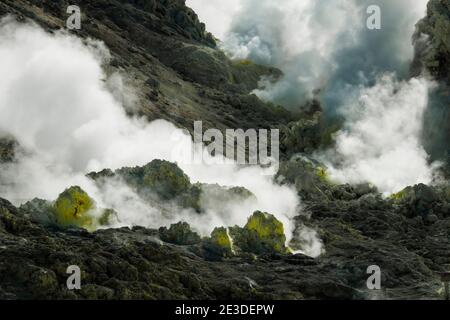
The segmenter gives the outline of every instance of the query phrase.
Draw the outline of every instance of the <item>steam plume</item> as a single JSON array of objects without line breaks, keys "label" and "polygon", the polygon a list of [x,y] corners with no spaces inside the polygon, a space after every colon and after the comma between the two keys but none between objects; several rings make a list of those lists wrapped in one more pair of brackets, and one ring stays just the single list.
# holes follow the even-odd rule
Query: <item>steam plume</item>
[{"label": "steam plume", "polygon": [[[396,192],[410,184],[431,182],[437,163],[429,164],[430,160],[422,145],[422,132],[425,110],[430,102],[428,96],[434,85],[424,79],[414,79],[407,81],[409,67],[414,53],[411,39],[417,22],[425,15],[427,0],[412,1],[402,0],[362,0],[301,1],[241,0],[241,11],[233,19],[223,40],[222,47],[234,59],[250,59],[263,64],[275,65],[285,72],[284,78],[275,83],[267,79],[262,79],[261,86],[255,93],[263,99],[277,103],[293,109],[299,108],[305,101],[314,97],[322,102],[327,119],[344,118],[344,128],[336,136],[336,148],[318,156],[331,167],[330,173],[338,182],[372,182],[384,193]],[[368,5],[378,5],[381,10],[381,30],[369,30],[366,25]]]},{"label": "steam plume", "polygon": [[[66,188],[72,185],[79,185],[89,193],[100,205],[118,210],[121,225],[141,225],[149,227],[157,227],[185,219],[198,231],[204,235],[217,226],[243,225],[254,210],[261,210],[274,213],[285,225],[288,238],[293,230],[291,218],[298,214],[298,199],[294,190],[288,187],[276,185],[260,168],[240,168],[236,165],[187,165],[182,157],[176,156],[186,152],[174,153],[174,147],[188,151],[193,147],[191,137],[168,122],[160,120],[149,123],[142,119],[127,117],[122,104],[125,99],[129,104],[133,101],[129,90],[125,90],[119,75],[115,74],[113,79],[106,77],[101,65],[108,62],[110,54],[101,42],[90,40],[85,41],[61,31],[51,35],[31,23],[18,24],[10,16],[0,21],[0,131],[14,136],[25,151],[16,162],[0,166],[0,196],[7,198],[18,204],[36,197],[52,200]],[[203,215],[173,207],[173,216],[162,216],[160,209],[143,203],[128,187],[116,181],[100,190],[84,175],[90,171],[127,166],[143,165],[154,159],[175,160],[194,182],[218,183],[225,186],[244,186],[255,194],[258,201],[222,203],[210,201],[206,207],[208,212]]]},{"label": "steam plume", "polygon": [[384,193],[389,194],[399,191],[405,187],[419,183],[430,183],[433,179],[434,170],[439,163],[429,164],[429,158],[421,143],[421,137],[424,113],[427,106],[429,93],[434,87],[433,83],[425,79],[412,79],[408,81],[398,81],[392,74],[381,76],[373,87],[362,89],[361,94],[357,99],[350,98],[341,111],[346,119],[346,127],[336,134],[336,149],[320,156],[330,169],[331,176],[334,180],[355,183],[369,182],[374,184]]}]

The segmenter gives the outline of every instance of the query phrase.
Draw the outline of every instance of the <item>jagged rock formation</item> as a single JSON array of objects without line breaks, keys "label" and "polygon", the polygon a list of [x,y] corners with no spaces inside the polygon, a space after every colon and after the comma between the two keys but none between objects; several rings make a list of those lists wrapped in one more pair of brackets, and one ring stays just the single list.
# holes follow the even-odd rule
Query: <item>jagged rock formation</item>
[{"label": "jagged rock formation", "polygon": [[274,253],[289,253],[289,251],[285,245],[286,243],[286,238],[283,224],[272,215],[264,212],[256,211],[248,220],[246,225],[242,228],[234,227],[230,229],[230,234],[234,245],[244,252],[249,252],[257,254]]},{"label": "jagged rock formation", "polygon": [[71,187],[60,194],[53,207],[57,224],[64,226],[69,226],[71,225],[83,227],[87,229],[92,228],[93,224],[93,217],[88,213],[95,209],[95,201],[85,192],[79,187]]},{"label": "jagged rock formation", "polygon": [[428,3],[427,12],[427,16],[417,24],[417,29],[414,38],[416,49],[416,55],[412,70],[416,74],[420,73],[422,68],[428,70],[436,79],[445,81],[450,84],[450,3],[446,0],[432,0]]},{"label": "jagged rock formation", "polygon": [[117,214],[111,209],[106,209],[98,208],[94,200],[83,190],[78,185],[67,189],[62,193],[58,197],[54,204],[53,204],[49,213],[54,215],[57,225],[65,227],[71,227],[71,226],[84,228],[88,230],[94,230],[100,226],[106,226],[111,225],[112,221]]},{"label": "jagged rock formation", "polygon": [[345,201],[354,200],[366,195],[375,195],[380,197],[375,187],[369,184],[351,185],[340,185],[332,183],[327,174],[327,168],[315,160],[299,155],[293,157],[288,161],[282,163],[278,172],[276,179],[279,183],[284,184],[294,185],[296,188],[300,197],[307,201],[324,201],[343,200]]},{"label": "jagged rock formation", "polygon": [[433,223],[438,221],[440,219],[444,219],[450,217],[450,205],[449,201],[450,191],[450,185],[439,187],[432,187],[422,184],[421,184],[406,188],[400,192],[392,196],[396,204],[399,204],[399,207],[404,215],[411,218],[422,217],[425,222]]},{"label": "jagged rock formation", "polygon": [[290,250],[286,246],[286,238],[283,224],[272,215],[264,212],[256,211],[248,219],[246,225],[242,227],[236,226],[228,228],[224,227],[218,227],[213,230],[210,237],[206,239],[204,247],[209,253],[208,257],[218,259],[235,255],[239,256],[245,254],[254,254],[258,255],[267,254],[289,254]]},{"label": "jagged rock formation", "polygon": [[212,232],[210,238],[206,241],[205,248],[208,251],[214,256],[215,256],[219,259],[223,257],[228,257],[233,255],[234,251],[233,245],[233,241],[231,237],[227,228],[223,227],[216,227]]},{"label": "jagged rock formation", "polygon": [[92,231],[102,226],[109,226],[114,222],[117,217],[117,213],[111,209],[107,209],[99,208],[94,200],[82,189],[78,186],[72,186],[62,192],[54,202],[40,199],[34,199],[20,206],[20,209],[33,221],[47,227],[68,228],[74,227],[77,228],[83,228]]},{"label": "jagged rock formation", "polygon": [[208,203],[202,203],[202,201],[210,202],[216,205],[224,204],[231,201],[243,201],[256,198],[250,191],[242,187],[236,186],[232,187],[200,183],[191,183],[190,178],[179,168],[177,164],[161,160],[155,160],[142,167],[137,166],[132,168],[127,167],[119,169],[114,172],[108,169],[98,172],[89,173],[87,176],[94,180],[100,187],[112,180],[118,179],[122,181],[130,187],[145,201],[150,204],[158,203],[163,207],[165,202],[172,202],[176,204],[181,208],[190,208],[200,213],[204,212],[203,206]]},{"label": "jagged rock formation", "polygon": [[165,161],[155,160],[150,163],[142,167],[128,168],[124,168],[117,170],[116,174],[120,177],[123,178],[126,183],[133,187],[141,193],[151,192],[155,193],[163,200],[172,200],[186,193],[189,193],[192,186],[189,178],[176,164]]},{"label": "jagged rock formation", "polygon": [[7,137],[0,137],[0,163],[5,162],[10,162],[14,160],[16,151],[17,143],[14,139]]},{"label": "jagged rock formation", "polygon": [[447,177],[450,175],[450,103],[450,3],[446,0],[430,0],[427,9],[427,16],[418,23],[416,28],[416,32],[413,38],[415,46],[415,55],[414,60],[411,66],[411,73],[414,77],[424,73],[429,74],[439,82],[439,88],[434,91],[431,95],[429,105],[425,115],[424,126],[424,144],[429,154],[431,154],[434,160],[437,159],[447,164],[444,170]]},{"label": "jagged rock formation", "polygon": [[296,154],[297,153],[310,153],[317,149],[321,144],[322,129],[321,120],[322,113],[319,110],[310,117],[306,117],[297,121],[289,123],[282,132],[282,136],[281,143],[284,153]]},{"label": "jagged rock formation", "polygon": [[191,245],[196,244],[201,242],[201,238],[196,232],[192,231],[188,223],[184,222],[179,222],[170,226],[170,228],[162,227],[159,230],[160,237],[162,241],[178,245]]}]

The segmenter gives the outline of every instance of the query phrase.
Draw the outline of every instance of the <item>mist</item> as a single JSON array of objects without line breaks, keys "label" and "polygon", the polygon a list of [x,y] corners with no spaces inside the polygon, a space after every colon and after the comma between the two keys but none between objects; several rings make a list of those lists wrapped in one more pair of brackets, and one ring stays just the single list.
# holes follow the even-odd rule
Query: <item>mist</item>
[{"label": "mist", "polygon": [[[239,13],[235,14],[221,45],[224,50],[234,59],[250,59],[256,62],[279,67],[286,74],[281,81],[271,85],[267,84],[254,92],[263,99],[271,101],[292,109],[298,108],[306,101],[316,96],[318,91],[323,92],[319,97],[330,113],[341,106],[344,98],[350,94],[356,94],[360,84],[373,84],[378,72],[395,72],[402,77],[406,76],[413,54],[411,39],[415,29],[415,24],[425,15],[427,0],[412,1],[402,0],[351,1],[343,0],[319,1],[308,0],[304,1],[287,0],[281,3],[269,0],[241,0]],[[366,12],[368,5],[378,5],[381,10],[381,30],[369,30],[365,24],[369,15]],[[230,10],[222,15],[233,14]]]},{"label": "mist", "polygon": [[349,98],[341,112],[346,119],[346,126],[335,135],[336,147],[318,156],[327,166],[331,178],[336,181],[343,181],[355,184],[369,182],[377,186],[380,191],[387,195],[397,192],[408,186],[420,183],[431,183],[440,164],[436,162],[430,164],[429,157],[422,145],[421,140],[424,113],[427,107],[429,94],[436,88],[436,84],[424,78],[414,78],[408,81],[399,81],[394,74],[380,76],[374,86],[361,89],[361,94],[357,99]]},{"label": "mist", "polygon": [[225,38],[233,19],[234,15],[238,13],[241,9],[242,0],[213,1],[207,0],[186,0],[186,5],[194,10],[199,17],[200,21],[206,23],[207,31],[212,33],[213,36],[221,40]]},{"label": "mist", "polygon": [[[427,0],[412,1],[402,0],[351,1],[343,0],[319,1],[308,0],[302,1],[241,0],[239,14],[233,13],[234,17],[220,46],[233,59],[250,59],[258,63],[277,66],[284,72],[284,77],[275,83],[272,79],[261,79],[259,88],[254,91],[261,99],[282,105],[292,110],[299,110],[305,102],[313,98],[321,102],[327,122],[340,121],[344,126],[335,136],[335,146],[329,150],[314,155],[328,166],[330,177],[338,183],[355,183],[368,182],[377,186],[380,191],[386,195],[400,190],[409,185],[432,182],[440,163],[432,162],[424,147],[423,128],[430,102],[429,94],[433,95],[435,84],[423,78],[408,80],[410,65],[414,55],[412,40],[416,24],[426,13]],[[369,5],[378,5],[381,10],[381,30],[369,30],[365,22],[369,16],[366,11]],[[206,20],[207,28],[210,17],[204,16],[199,17]],[[435,145],[426,149],[440,150]],[[227,15],[230,11],[221,13]]]},{"label": "mist", "polygon": [[[294,229],[292,218],[300,213],[300,202],[293,187],[275,185],[266,168],[253,167],[242,168],[234,164],[193,164],[182,157],[191,151],[200,152],[205,150],[195,150],[190,134],[161,119],[150,123],[143,119],[127,117],[124,104],[133,104],[133,90],[128,89],[120,74],[106,75],[102,66],[108,63],[110,56],[108,49],[100,42],[93,40],[83,40],[61,30],[50,35],[33,23],[17,23],[11,16],[0,21],[0,132],[13,136],[19,143],[23,151],[19,153],[15,162],[0,166],[0,195],[18,205],[36,197],[54,201],[64,189],[73,185],[79,185],[101,206],[114,209],[118,212],[120,222],[117,226],[139,225],[156,228],[183,220],[189,222],[193,229],[206,236],[217,226],[244,225],[254,210],[262,210],[273,214],[284,224],[288,242]],[[162,159],[178,163],[193,182],[217,183],[223,186],[242,186],[251,191],[258,199],[223,202],[211,195],[201,199],[207,212],[200,215],[192,210],[180,209],[169,203],[163,208],[145,203],[127,186],[119,180],[112,181],[103,187],[96,186],[85,174],[106,168],[115,169],[125,166],[145,165],[154,159]]]}]

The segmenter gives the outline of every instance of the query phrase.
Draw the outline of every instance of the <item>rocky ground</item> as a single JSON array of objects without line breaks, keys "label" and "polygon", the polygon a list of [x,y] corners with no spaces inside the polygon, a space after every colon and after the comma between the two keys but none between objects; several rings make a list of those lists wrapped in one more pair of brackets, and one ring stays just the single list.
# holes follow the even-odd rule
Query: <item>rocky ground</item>
[{"label": "rocky ground", "polygon": [[[103,40],[110,49],[113,57],[107,72],[120,71],[129,75],[128,80],[137,90],[140,108],[129,110],[151,120],[161,118],[191,130],[194,120],[203,119],[204,128],[263,128],[282,127],[281,145],[283,162],[276,178],[278,183],[294,185],[303,202],[303,215],[296,218],[297,232],[308,226],[318,232],[325,251],[316,259],[294,253],[285,246],[279,223],[270,214],[255,212],[245,225],[226,230],[219,227],[208,237],[201,237],[183,223],[156,230],[139,227],[92,231],[98,226],[107,227],[115,213],[103,208],[97,208],[85,192],[75,188],[68,189],[54,202],[35,200],[19,208],[0,198],[0,299],[330,299],[440,299],[444,293],[440,275],[450,267],[450,188],[447,182],[435,187],[422,185],[412,186],[389,198],[384,198],[370,185],[337,185],[329,182],[322,166],[308,159],[307,154],[329,143],[332,130],[323,123],[320,105],[314,101],[303,107],[304,112],[296,114],[266,103],[249,94],[262,75],[281,77],[279,70],[245,61],[231,61],[217,49],[214,38],[182,0],[141,1],[95,0],[70,1],[82,7],[84,27],[77,33],[82,37],[93,37]],[[142,168],[130,168],[88,174],[98,184],[105,178],[118,175],[145,197],[148,189],[162,198],[203,213],[197,195],[213,186],[193,184],[175,164],[155,161]],[[411,72],[429,71],[444,82],[448,80],[448,44],[445,35],[448,7],[444,0],[432,0],[429,6],[429,16],[419,24],[420,31],[432,36],[425,54],[418,54]],[[68,2],[44,0],[1,0],[0,17],[11,12],[20,20],[29,18],[50,31],[64,26]],[[68,291],[66,285],[68,265],[79,265],[82,271],[82,290]],[[378,265],[382,271],[382,290],[371,291],[366,288],[367,266]],[[14,161],[16,142],[9,137],[0,139],[0,162]],[[220,190],[230,196],[252,196],[244,189]],[[105,211],[98,221],[85,215],[93,208]],[[290,243],[294,248],[303,244]]]},{"label": "rocky ground", "polygon": [[[279,172],[284,177],[281,183],[294,183],[305,202],[304,210],[309,216],[302,215],[295,220],[299,232],[305,225],[318,231],[325,251],[316,259],[294,253],[284,245],[286,240],[282,224],[268,213],[255,212],[244,227],[216,228],[209,237],[201,237],[190,229],[186,222],[155,230],[140,227],[102,230],[88,233],[94,223],[89,214],[94,207],[93,200],[79,188],[68,189],[54,202],[34,200],[18,208],[2,198],[0,203],[0,299],[52,298],[57,299],[337,299],[360,299],[383,298],[396,299],[441,298],[444,290],[439,276],[450,264],[450,186],[432,187],[421,185],[408,188],[386,200],[370,186],[333,185],[318,173],[319,168],[301,158],[290,160]],[[183,203],[196,204],[191,188],[208,186],[191,185],[177,165],[155,161],[144,168],[119,169],[115,174],[129,175],[131,184],[136,186],[142,196],[159,192],[162,199],[166,195],[183,200],[187,194],[194,200]],[[367,267],[378,264],[382,271],[383,291],[369,291],[366,286]],[[82,290],[68,291],[66,285],[66,268],[71,265],[78,265],[82,271]],[[168,179],[158,179],[165,164],[179,176],[167,184]],[[102,218],[101,224],[107,226],[114,214]],[[309,177],[297,175],[298,169]],[[251,196],[241,189],[239,195]],[[91,174],[96,180],[100,174]],[[292,248],[302,244],[291,243]]]},{"label": "rocky ground", "polygon": [[[61,299],[249,299],[360,299],[380,298],[401,299],[423,298],[438,299],[442,294],[442,285],[438,273],[446,270],[445,265],[449,263],[449,240],[450,220],[447,207],[447,218],[432,222],[424,222],[421,217],[408,218],[398,213],[394,207],[382,201],[369,203],[359,200],[343,203],[315,204],[307,207],[313,217],[305,223],[316,225],[319,229],[327,252],[316,260],[300,254],[267,253],[258,255],[241,253],[237,256],[219,257],[208,252],[208,239],[189,245],[177,245],[160,241],[163,231],[146,229],[141,227],[103,230],[90,233],[81,229],[62,229],[45,227],[32,221],[19,210],[5,200],[1,200],[0,213],[0,299],[56,298]],[[383,291],[368,291],[365,286],[367,266],[375,264],[382,268]],[[82,273],[82,289],[78,291],[68,291],[66,285],[66,268],[74,264],[80,266]]]}]

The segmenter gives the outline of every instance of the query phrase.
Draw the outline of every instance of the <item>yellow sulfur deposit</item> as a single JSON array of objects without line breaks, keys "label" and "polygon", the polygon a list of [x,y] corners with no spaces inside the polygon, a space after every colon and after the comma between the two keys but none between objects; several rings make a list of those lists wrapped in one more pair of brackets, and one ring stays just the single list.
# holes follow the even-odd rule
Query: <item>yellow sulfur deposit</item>
[{"label": "yellow sulfur deposit", "polygon": [[218,247],[225,252],[229,253],[233,252],[233,247],[232,240],[228,233],[227,229],[223,227],[219,227],[221,228],[215,228],[211,234],[211,240],[212,244]]},{"label": "yellow sulfur deposit", "polygon": [[94,219],[91,215],[92,210],[95,210],[96,206],[94,200],[89,197],[89,195],[78,186],[67,188],[63,193],[61,193],[54,204],[54,214],[59,225],[66,226],[75,226],[90,229],[94,228]]},{"label": "yellow sulfur deposit", "polygon": [[285,237],[283,224],[272,215],[267,213],[256,211],[248,220],[248,221],[244,228],[254,236],[249,237],[267,249],[282,253],[287,251],[285,245],[286,237]]}]

